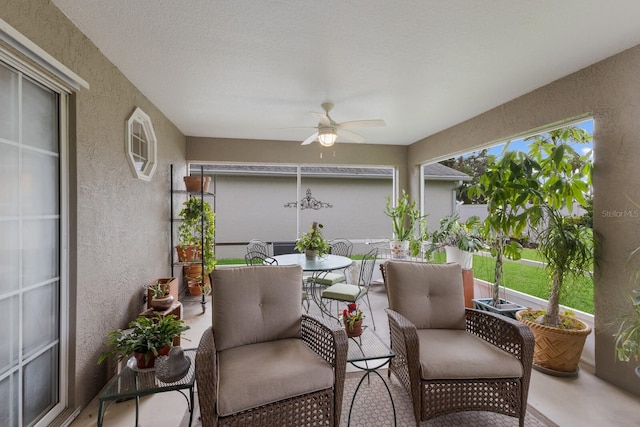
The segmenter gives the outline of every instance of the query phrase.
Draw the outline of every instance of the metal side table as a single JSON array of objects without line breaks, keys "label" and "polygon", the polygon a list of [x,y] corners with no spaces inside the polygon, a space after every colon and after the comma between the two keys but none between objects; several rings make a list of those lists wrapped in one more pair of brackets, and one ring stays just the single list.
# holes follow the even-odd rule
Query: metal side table
[{"label": "metal side table", "polygon": [[[188,409],[190,413],[189,426],[191,426],[193,416],[194,404],[195,362],[196,349],[184,349],[184,355],[190,359],[190,366],[186,375],[178,381],[171,383],[165,383],[156,378],[156,373],[155,369],[142,370],[132,369],[131,360],[122,371],[109,382],[102,393],[99,398],[99,405],[97,426],[102,427],[103,423],[104,413],[106,411],[105,402],[110,402],[134,398],[136,399],[136,412],[135,425],[138,426],[139,406],[139,397],[169,391],[177,391],[183,395],[187,401]],[[188,390],[188,397],[182,390]],[[135,364],[135,358],[132,363]]]},{"label": "metal side table", "polygon": [[368,328],[364,326],[362,335],[354,338],[349,338],[349,345],[347,358],[347,362],[359,369],[365,371],[356,388],[353,395],[349,412],[348,422],[348,426],[350,425],[351,415],[356,396],[365,378],[369,381],[369,376],[373,374],[377,375],[382,381],[385,386],[389,396],[393,410],[394,426],[397,426],[397,420],[395,407],[392,395],[389,386],[383,376],[377,370],[381,368],[387,364],[395,357],[395,353],[380,339],[380,337]]}]

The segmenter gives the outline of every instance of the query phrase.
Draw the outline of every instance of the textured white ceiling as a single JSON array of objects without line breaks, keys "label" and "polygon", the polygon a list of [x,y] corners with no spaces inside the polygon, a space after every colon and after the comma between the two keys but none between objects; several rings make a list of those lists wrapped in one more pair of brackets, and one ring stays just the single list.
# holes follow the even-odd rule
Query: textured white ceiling
[{"label": "textured white ceiling", "polygon": [[640,0],[400,0],[292,0],[270,1],[246,0],[52,0],[65,14],[185,135],[274,140],[304,140],[314,129],[277,129],[318,125],[313,112],[322,112],[320,104],[328,100],[336,104],[331,117],[338,122],[365,119],[384,119],[387,127],[354,129],[371,143],[408,145],[632,46],[640,44]]}]

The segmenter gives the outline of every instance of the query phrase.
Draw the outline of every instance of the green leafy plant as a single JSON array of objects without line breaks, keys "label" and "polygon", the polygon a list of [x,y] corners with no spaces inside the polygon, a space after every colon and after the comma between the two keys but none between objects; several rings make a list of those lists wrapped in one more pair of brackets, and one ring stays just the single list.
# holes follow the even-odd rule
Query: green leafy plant
[{"label": "green leafy plant", "polygon": [[615,352],[618,360],[627,362],[631,360],[640,361],[640,288],[633,291],[634,296],[629,296],[629,300],[633,309],[632,313],[622,317],[621,323],[617,331],[614,335],[615,339]]},{"label": "green leafy plant", "polygon": [[169,294],[169,282],[159,280],[152,284],[146,286],[146,289],[151,292],[152,298],[161,298]]},{"label": "green leafy plant", "polygon": [[354,325],[355,322],[361,320],[365,317],[362,312],[358,307],[356,303],[349,303],[346,309],[343,310],[343,319],[345,323],[348,327],[350,331],[353,331]]},{"label": "green leafy plant", "polygon": [[110,356],[115,355],[119,361],[131,356],[134,352],[141,353],[146,353],[145,358],[147,361],[151,358],[151,354],[157,356],[160,349],[167,346],[171,346],[174,337],[180,335],[185,331],[189,329],[189,326],[185,325],[183,320],[179,319],[174,315],[162,316],[156,315],[152,317],[140,316],[129,324],[129,330],[118,329],[111,332],[107,335],[107,345],[112,346],[109,350],[100,356],[97,363],[100,364]]},{"label": "green leafy plant", "polygon": [[499,293],[500,287],[503,283],[503,263],[504,257],[514,260],[520,259],[522,247],[516,239],[522,235],[530,219],[536,221],[541,214],[534,205],[529,203],[538,196],[539,183],[536,176],[540,167],[536,161],[524,153],[516,151],[506,151],[499,160],[494,156],[490,156],[490,160],[484,174],[479,178],[478,183],[469,189],[470,196],[487,200],[488,214],[480,228],[481,234],[492,255],[496,259],[493,278],[493,305],[497,306],[500,302]]},{"label": "green leafy plant", "polygon": [[565,209],[571,214],[576,203],[587,207],[591,186],[592,161],[589,154],[580,154],[573,149],[571,144],[591,142],[591,135],[583,129],[574,126],[555,130],[526,139],[530,142],[529,155],[540,165],[535,177],[538,182],[537,194],[530,212],[535,220],[532,224],[542,228],[535,237],[539,245],[538,251],[545,262],[551,282],[546,313],[540,323],[548,326],[557,327],[562,321],[559,310],[560,295],[565,291],[566,279],[570,276],[580,276],[590,269],[595,259],[596,242],[593,230],[563,214]]},{"label": "green leafy plant", "polygon": [[213,248],[215,228],[214,220],[215,216],[209,203],[196,196],[190,196],[188,200],[183,203],[183,207],[178,216],[182,220],[178,226],[179,242],[181,247],[195,246],[204,261],[204,274],[209,274],[213,269],[216,263]]},{"label": "green leafy plant", "polygon": [[439,229],[431,233],[431,249],[436,250],[446,246],[453,246],[463,251],[471,252],[475,252],[479,250],[483,247],[483,243],[480,237],[480,220],[478,216],[471,216],[466,222],[461,222],[458,213],[448,215],[441,219]]},{"label": "green leafy plant", "polygon": [[420,217],[420,212],[416,207],[416,201],[410,201],[408,194],[403,190],[402,195],[398,199],[394,207],[392,204],[391,195],[387,196],[385,211],[385,215],[391,218],[392,222],[394,238],[399,241],[409,241],[413,238],[416,225],[419,224]]},{"label": "green leafy plant", "polygon": [[302,253],[308,250],[314,250],[318,252],[318,256],[322,256],[330,252],[330,247],[322,233],[323,225],[316,222],[313,222],[308,232],[301,235],[300,239],[296,242],[295,249]]}]

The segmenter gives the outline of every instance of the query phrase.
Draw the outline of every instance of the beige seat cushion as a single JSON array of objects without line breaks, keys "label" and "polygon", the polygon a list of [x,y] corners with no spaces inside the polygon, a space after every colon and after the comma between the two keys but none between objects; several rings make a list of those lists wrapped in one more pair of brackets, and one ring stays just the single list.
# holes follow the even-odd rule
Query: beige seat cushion
[{"label": "beige seat cushion", "polygon": [[315,279],[315,283],[330,286],[334,284],[342,282],[346,282],[346,278],[344,274],[327,272],[329,273],[321,274]]},{"label": "beige seat cushion", "polygon": [[321,294],[323,298],[352,302],[356,302],[358,298],[359,298],[366,293],[367,289],[366,287],[360,287],[356,285],[343,283],[337,283],[323,290]]},{"label": "beige seat cushion", "polygon": [[517,378],[522,376],[523,372],[522,366],[518,359],[512,355],[463,330],[422,329],[418,331],[421,371],[421,378],[427,379]]},{"label": "beige seat cushion", "polygon": [[290,266],[252,266],[216,269],[212,273],[212,325],[218,351],[244,345],[286,338],[296,338],[300,336],[301,326],[302,270],[300,266],[292,265]]},{"label": "beige seat cushion", "polygon": [[386,261],[386,278],[389,307],[401,314],[414,324],[419,329],[435,328],[448,329],[465,329],[466,324],[462,275],[460,264],[434,264],[422,262]]},{"label": "beige seat cushion", "polygon": [[218,415],[224,416],[303,394],[331,388],[334,380],[333,370],[329,363],[314,352],[301,339],[284,339],[232,348],[218,353],[219,384],[218,393]]}]

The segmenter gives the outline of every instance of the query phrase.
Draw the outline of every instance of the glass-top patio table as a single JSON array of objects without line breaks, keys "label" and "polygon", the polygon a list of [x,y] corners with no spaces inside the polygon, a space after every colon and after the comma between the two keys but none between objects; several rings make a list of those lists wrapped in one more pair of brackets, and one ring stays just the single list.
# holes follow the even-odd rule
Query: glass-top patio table
[{"label": "glass-top patio table", "polygon": [[278,265],[300,265],[304,272],[308,272],[312,273],[311,277],[305,281],[305,293],[312,298],[323,314],[326,314],[337,319],[322,303],[321,299],[314,291],[316,284],[316,279],[329,272],[335,270],[344,269],[350,266],[353,262],[351,258],[332,254],[328,254],[312,259],[308,259],[305,254],[288,254],[273,256],[277,261]]},{"label": "glass-top patio table", "polygon": [[[177,391],[185,397],[190,415],[188,426],[192,424],[194,405],[195,359],[197,349],[184,349],[184,355],[190,360],[190,368],[184,377],[172,383],[165,383],[156,377],[156,372],[155,368],[140,370],[135,366],[135,359],[131,358],[122,371],[109,382],[99,397],[99,405],[97,427],[102,427],[106,408],[104,403],[134,398],[136,411],[135,425],[138,426],[139,404],[140,397],[157,393],[171,391]],[[184,394],[183,390],[188,390],[189,395]]]}]

